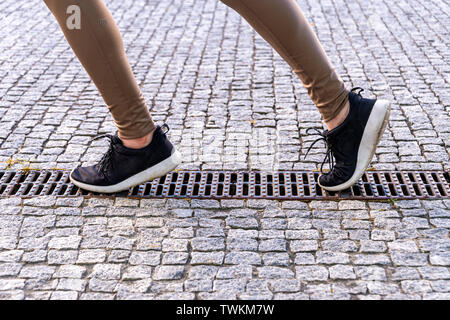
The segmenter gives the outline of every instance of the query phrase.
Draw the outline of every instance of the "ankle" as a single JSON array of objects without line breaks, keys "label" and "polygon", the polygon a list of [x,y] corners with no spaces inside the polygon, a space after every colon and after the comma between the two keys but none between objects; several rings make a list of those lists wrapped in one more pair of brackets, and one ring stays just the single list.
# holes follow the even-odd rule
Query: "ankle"
[{"label": "ankle", "polygon": [[332,130],[342,124],[347,117],[349,113],[350,109],[350,103],[348,100],[345,105],[335,118],[325,123],[327,124],[328,130]]},{"label": "ankle", "polygon": [[124,146],[128,148],[135,149],[140,149],[144,148],[150,144],[153,138],[153,137],[155,130],[154,128],[150,133],[142,137],[133,139],[126,139],[120,138]]}]

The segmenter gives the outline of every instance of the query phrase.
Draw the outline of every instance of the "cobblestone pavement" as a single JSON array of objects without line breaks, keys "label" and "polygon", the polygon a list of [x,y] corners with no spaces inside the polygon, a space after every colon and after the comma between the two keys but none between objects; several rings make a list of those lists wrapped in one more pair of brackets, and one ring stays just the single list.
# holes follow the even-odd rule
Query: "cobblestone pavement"
[{"label": "cobblestone pavement", "polygon": [[[283,202],[259,200],[148,200],[40,197],[24,200],[13,198],[0,200],[0,299],[155,299],[248,299],[450,299],[449,200],[376,202],[342,201]],[[316,170],[323,158],[324,146],[317,146],[305,161],[302,156],[314,137],[306,135],[306,128],[322,128],[320,117],[301,84],[283,60],[234,12],[216,0],[130,1],[107,0],[107,4],[119,24],[131,64],[156,121],[169,123],[171,138],[186,157],[180,169],[283,169]],[[449,64],[449,6],[446,1],[386,0],[303,0],[298,2],[313,25],[328,54],[348,86],[363,86],[366,95],[387,98],[393,101],[392,117],[373,163],[375,169],[422,170],[449,170],[450,119]],[[96,135],[115,131],[112,120],[96,89],[74,55],[44,3],[39,1],[3,0],[0,6],[0,169],[39,168],[68,168],[97,161],[107,146],[105,141],[90,141]]]}]

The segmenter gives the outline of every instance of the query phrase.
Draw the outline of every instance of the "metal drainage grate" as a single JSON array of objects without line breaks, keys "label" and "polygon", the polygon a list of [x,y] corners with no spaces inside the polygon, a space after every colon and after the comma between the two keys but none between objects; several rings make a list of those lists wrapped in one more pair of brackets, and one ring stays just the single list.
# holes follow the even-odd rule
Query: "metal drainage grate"
[{"label": "metal drainage grate", "polygon": [[368,171],[363,175],[358,184],[342,192],[326,192],[317,183],[319,172],[293,171],[282,171],[278,173],[225,171],[184,171],[172,172],[162,177],[116,194],[101,194],[88,192],[77,187],[70,183],[69,176],[70,171],[55,170],[29,171],[0,171],[0,198],[15,196],[22,197],[31,197],[47,195],[66,197],[97,195],[108,197],[120,196],[134,198],[188,198],[231,199],[268,199],[311,200],[323,199],[329,200],[347,198],[364,200],[411,199],[437,199],[449,197],[450,191],[450,178],[448,172],[434,171]]}]

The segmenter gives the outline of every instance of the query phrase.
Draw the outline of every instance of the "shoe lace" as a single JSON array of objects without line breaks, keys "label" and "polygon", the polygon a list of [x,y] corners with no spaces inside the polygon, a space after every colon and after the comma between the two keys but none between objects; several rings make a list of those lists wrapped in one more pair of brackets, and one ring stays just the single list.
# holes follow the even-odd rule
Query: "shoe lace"
[{"label": "shoe lace", "polygon": [[101,173],[105,176],[105,179],[107,177],[106,172],[110,169],[112,169],[113,165],[112,156],[114,152],[116,143],[114,141],[114,137],[116,136],[109,134],[104,134],[96,137],[91,140],[92,141],[98,140],[104,138],[108,138],[110,142],[109,147],[107,151],[102,157],[98,163],[98,168]]},{"label": "shoe lace", "polygon": [[330,173],[333,169],[335,164],[334,157],[334,151],[333,153],[334,146],[332,141],[329,137],[328,134],[328,130],[322,131],[316,128],[308,128],[306,131],[307,134],[311,134],[310,131],[313,130],[315,131],[314,135],[319,135],[320,137],[311,143],[304,157],[305,160],[307,156],[315,144],[319,142],[320,141],[324,141],[327,149],[325,157],[321,165],[320,170],[322,174],[325,174],[323,170],[324,164],[328,163],[330,169]]},{"label": "shoe lace", "polygon": [[[331,139],[329,135],[329,131],[327,130],[322,131],[316,128],[308,128],[306,131],[307,134],[311,134],[310,131],[313,130],[315,131],[314,135],[319,135],[320,137],[311,143],[304,157],[304,160],[309,153],[314,145],[320,141],[324,141],[327,149],[326,150],[325,158],[321,164],[320,171],[323,174],[328,174],[334,171],[338,175],[340,174],[340,170],[335,170],[335,153],[340,153],[336,146],[336,142]],[[355,92],[360,96],[364,89],[360,87],[355,87],[350,90],[352,92],[359,91]],[[323,168],[326,163],[328,163],[330,169],[328,173],[323,172]]]},{"label": "shoe lace", "polygon": [[362,97],[361,93],[364,92],[364,89],[360,87],[355,87],[351,89],[351,92],[355,92],[355,91],[359,90],[357,93],[358,95]]}]

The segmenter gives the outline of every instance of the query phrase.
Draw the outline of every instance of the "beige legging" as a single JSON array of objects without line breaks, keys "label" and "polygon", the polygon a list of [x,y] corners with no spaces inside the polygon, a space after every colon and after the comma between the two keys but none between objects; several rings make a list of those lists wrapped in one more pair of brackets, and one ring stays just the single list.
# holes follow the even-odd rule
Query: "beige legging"
[{"label": "beige legging", "polygon": [[[122,38],[113,18],[102,0],[44,0],[58,22],[73,50],[97,87],[111,112],[121,139],[132,139],[142,137],[151,132],[155,126],[125,54]],[[222,0],[222,2],[234,9],[251,24],[254,29],[269,43],[292,68],[302,81],[312,100],[326,121],[330,121],[338,114],[348,101],[348,92],[341,79],[337,74],[312,29],[295,0]]]}]

